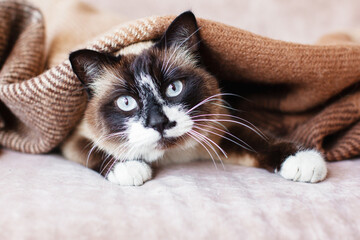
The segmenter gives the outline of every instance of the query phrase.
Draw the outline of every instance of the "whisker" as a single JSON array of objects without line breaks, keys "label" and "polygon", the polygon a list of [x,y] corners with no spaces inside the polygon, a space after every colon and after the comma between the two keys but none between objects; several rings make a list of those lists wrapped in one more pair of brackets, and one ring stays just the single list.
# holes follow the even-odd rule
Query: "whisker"
[{"label": "whisker", "polygon": [[[131,150],[132,152],[132,148],[123,153],[119,156],[115,157],[113,156],[114,154],[114,152],[119,152],[117,151],[127,148],[127,147],[126,143],[125,145],[117,147],[113,152],[113,153],[109,153],[109,154],[114,160],[111,164],[108,170],[104,176],[106,179],[108,175],[110,171],[111,171],[115,164],[124,160],[123,157],[127,152],[128,154]],[[111,161],[108,161],[108,162],[105,166],[100,173],[101,175],[106,168],[107,170],[107,167]],[[120,147],[120,149],[118,148]]]},{"label": "whisker", "polygon": [[88,153],[86,163],[85,167],[86,166],[88,168],[89,159],[90,159],[92,153],[96,148],[97,146],[94,144]]},{"label": "whisker", "polygon": [[211,104],[214,105],[222,107],[233,111],[240,112],[242,111],[228,106],[225,106],[225,105],[212,102]]},{"label": "whisker", "polygon": [[[113,160],[115,161],[113,161],[108,169],[109,170],[105,173],[104,177],[106,180],[110,172],[116,163],[120,162],[119,160],[115,159]],[[100,172],[100,175],[102,175],[102,173],[106,168],[108,166],[103,167],[105,168]],[[107,165],[111,162],[110,160]]]},{"label": "whisker", "polygon": [[[127,143],[122,143],[124,144],[120,145],[109,154],[112,155],[115,160],[115,162],[122,162],[128,160],[126,156],[132,155],[131,154],[132,152],[135,148],[135,146],[133,146],[129,148],[129,144]],[[113,167],[115,163],[113,163],[108,170],[108,172],[106,173],[106,177],[107,176]],[[116,155],[114,154],[119,152],[121,151],[123,152],[119,154],[121,155]]]},{"label": "whisker", "polygon": [[218,158],[224,170],[225,168],[225,167],[222,160],[220,156],[217,152],[216,149],[210,144],[212,143],[221,151],[226,158],[228,158],[228,157],[225,151],[217,144],[209,138],[202,134],[194,130],[192,130],[193,134],[195,134],[201,139],[211,148]]},{"label": "whisker", "polygon": [[[104,141],[114,137],[122,136],[126,133],[120,132],[115,132],[117,133],[108,134],[110,135],[105,135],[100,137],[92,143],[93,145],[89,151],[87,157],[86,164],[84,165],[88,168],[89,161],[92,153],[93,153],[94,150],[98,150],[97,148],[100,143],[104,142]],[[86,146],[87,147],[89,144],[86,145]],[[121,139],[123,139],[122,137]]]},{"label": "whisker", "polygon": [[[198,134],[204,138],[208,141],[209,141],[217,147],[227,159],[228,157],[225,151],[216,143],[208,137],[194,130],[191,130],[194,132]],[[203,130],[201,128],[197,127],[196,128]],[[213,148],[214,152],[216,152],[215,148],[214,150]],[[219,155],[218,157],[220,158]]]},{"label": "whisker", "polygon": [[252,150],[256,151],[252,148],[252,147],[243,140],[241,139],[229,132],[229,130],[226,131],[221,129],[214,126],[208,125],[197,123],[194,124],[197,126],[209,127],[211,128],[221,132],[227,134],[232,137],[239,141],[245,145]]},{"label": "whisker", "polygon": [[117,132],[119,133],[114,133],[107,136],[107,138],[106,136],[104,140],[108,140],[110,138],[120,137],[120,140],[124,140],[125,138],[124,136],[127,134],[124,132]]},{"label": "whisker", "polygon": [[262,132],[262,131],[249,121],[243,118],[229,114],[226,114],[216,113],[214,114],[206,114],[196,115],[191,118],[193,118],[197,117],[212,116],[224,116],[234,118],[245,122],[258,131],[258,133],[262,135],[264,140],[266,140],[269,138],[263,133]]},{"label": "whisker", "polygon": [[[99,174],[102,175],[105,170],[107,169],[107,171],[104,175],[104,178],[107,179],[108,175],[113,168],[115,164],[119,162],[124,160],[123,156],[126,155],[129,151],[128,149],[125,153],[125,151],[119,156],[115,157],[114,158],[115,152],[119,152],[121,150],[128,148],[128,144],[124,143],[123,144],[118,146],[116,149],[111,152],[106,153],[107,155],[105,159],[103,159],[101,166],[99,170]],[[112,158],[108,161],[107,161],[110,156]],[[108,162],[103,166],[106,161]],[[108,169],[109,164],[111,164],[109,168]],[[131,152],[132,149],[130,149]],[[117,133],[113,134],[114,135]]]},{"label": "whisker", "polygon": [[216,169],[218,169],[215,161],[212,155],[208,149],[196,136],[197,135],[192,135],[194,134],[190,131],[187,133],[185,133],[191,137],[197,142],[207,151],[213,162]]},{"label": "whisker", "polygon": [[[189,109],[186,113],[190,113],[191,111],[208,102],[208,100],[210,100],[217,97],[222,96],[235,96],[233,95],[237,96],[236,94],[228,93],[217,93],[219,94],[215,94],[201,101],[193,107]],[[219,99],[215,99],[218,101],[222,101],[222,100],[220,97]]]},{"label": "whisker", "polygon": [[[228,133],[229,131],[229,130],[224,124],[220,123],[215,120],[210,123],[212,123],[216,124],[220,126],[226,130]],[[198,124],[200,123],[196,123],[194,124]]]},{"label": "whisker", "polygon": [[193,127],[210,133],[221,137],[227,140],[232,142],[237,145],[249,151],[256,152],[252,147],[242,140],[238,138],[236,138],[244,144],[242,144],[237,142],[232,139],[220,134],[214,132],[210,130],[205,129],[195,126]]},{"label": "whisker", "polygon": [[[108,161],[109,157],[112,157],[112,155],[108,153],[107,152],[105,157],[103,156],[102,164],[100,165],[99,172],[100,170],[99,174],[101,175],[101,173],[102,173],[105,168],[106,170],[106,168],[111,160]],[[107,163],[106,165],[105,163],[106,161]],[[103,165],[105,164],[105,166]]]},{"label": "whisker", "polygon": [[245,123],[241,123],[241,122],[229,119],[215,119],[217,120],[209,119],[192,119],[192,121],[197,122],[201,121],[205,122],[207,121],[211,122],[215,121],[224,122],[229,122],[241,125],[251,130],[259,136],[266,141],[268,141],[268,138],[261,132],[260,132],[256,129],[255,129],[251,126],[246,125]]}]

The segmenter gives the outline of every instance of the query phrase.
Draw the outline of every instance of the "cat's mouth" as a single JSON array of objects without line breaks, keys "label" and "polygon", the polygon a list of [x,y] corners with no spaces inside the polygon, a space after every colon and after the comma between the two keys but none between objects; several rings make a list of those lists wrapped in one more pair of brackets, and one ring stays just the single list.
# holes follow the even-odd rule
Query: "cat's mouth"
[{"label": "cat's mouth", "polygon": [[158,144],[156,148],[159,150],[166,150],[168,149],[176,146],[179,145],[180,138],[178,137],[173,137],[169,138],[165,137],[162,136],[160,140],[159,139]]},{"label": "cat's mouth", "polygon": [[161,150],[165,150],[176,147],[183,146],[187,139],[188,139],[187,134],[192,129],[193,123],[184,121],[183,124],[179,123],[176,124],[176,127],[171,128],[164,131],[160,136],[159,140],[157,141],[157,145],[156,149]]},{"label": "cat's mouth", "polygon": [[175,137],[167,137],[161,136],[161,138],[157,141],[157,145],[155,149],[158,150],[164,151],[167,150],[174,148],[179,148],[177,147],[183,148],[187,148],[189,141],[191,138],[188,137],[187,134],[183,134],[183,135]]}]

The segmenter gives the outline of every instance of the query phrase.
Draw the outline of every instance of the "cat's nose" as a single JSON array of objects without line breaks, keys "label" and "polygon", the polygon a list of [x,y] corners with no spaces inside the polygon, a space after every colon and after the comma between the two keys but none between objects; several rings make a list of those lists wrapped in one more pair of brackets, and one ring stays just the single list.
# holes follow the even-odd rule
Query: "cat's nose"
[{"label": "cat's nose", "polygon": [[163,134],[164,130],[167,129],[174,127],[176,124],[177,123],[173,121],[169,121],[169,120],[165,115],[161,113],[156,111],[152,111],[149,116],[148,119],[147,123],[147,127],[153,128],[153,129],[158,131],[161,134]]}]

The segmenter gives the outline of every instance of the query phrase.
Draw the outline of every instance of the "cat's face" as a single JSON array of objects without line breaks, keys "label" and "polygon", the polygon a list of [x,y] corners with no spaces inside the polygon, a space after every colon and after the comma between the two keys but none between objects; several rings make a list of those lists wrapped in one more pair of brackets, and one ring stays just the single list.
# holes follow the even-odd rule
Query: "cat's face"
[{"label": "cat's face", "polygon": [[120,55],[116,57],[89,50],[81,50],[71,54],[70,58],[74,71],[87,88],[89,95],[88,107],[85,113],[85,120],[92,139],[98,147],[113,155],[125,160],[141,159],[149,162],[158,159],[170,148],[179,147],[184,148],[194,146],[200,137],[193,128],[196,121],[194,117],[211,118],[211,114],[219,113],[219,106],[211,102],[204,101],[220,94],[217,80],[200,66],[198,53],[200,39],[195,18],[191,13],[179,15],[170,26],[160,41],[153,44],[149,43],[142,43],[134,45],[120,51]]}]

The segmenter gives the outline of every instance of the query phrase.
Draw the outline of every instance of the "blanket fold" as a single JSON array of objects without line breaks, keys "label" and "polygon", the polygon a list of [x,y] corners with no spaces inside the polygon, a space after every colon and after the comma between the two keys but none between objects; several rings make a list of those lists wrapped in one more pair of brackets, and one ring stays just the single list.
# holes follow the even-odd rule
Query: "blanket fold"
[{"label": "blanket fold", "polygon": [[[206,66],[219,80],[226,87],[234,89],[247,100],[238,99],[232,103],[239,109],[246,109],[244,116],[261,128],[270,130],[273,134],[297,141],[308,147],[315,147],[324,153],[328,160],[340,160],[360,155],[360,124],[358,79],[360,80],[360,47],[350,34],[330,35],[315,45],[305,45],[285,42],[262,37],[240,29],[212,21],[199,18],[200,34],[203,40],[202,56]],[[86,97],[70,66],[65,54],[62,62],[54,65],[55,48],[45,52],[45,27],[46,23],[40,11],[28,3],[2,0],[0,4],[0,127],[0,144],[8,148],[29,153],[41,153],[48,152],[58,145],[69,133],[80,119],[86,106]],[[94,40],[79,45],[78,39],[68,37],[59,39],[68,43],[74,41],[74,45],[69,44],[68,51],[85,47],[106,52],[115,52],[129,44],[159,38],[174,17],[151,17],[121,24],[104,34],[97,34]],[[77,35],[84,37],[81,32],[93,28],[85,22],[95,16],[88,14],[80,21],[71,23],[79,25]],[[106,14],[101,15],[97,14],[97,18],[109,18]],[[90,9],[83,7],[88,13]],[[81,9],[75,13],[80,14]]]}]

